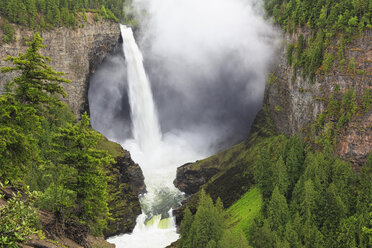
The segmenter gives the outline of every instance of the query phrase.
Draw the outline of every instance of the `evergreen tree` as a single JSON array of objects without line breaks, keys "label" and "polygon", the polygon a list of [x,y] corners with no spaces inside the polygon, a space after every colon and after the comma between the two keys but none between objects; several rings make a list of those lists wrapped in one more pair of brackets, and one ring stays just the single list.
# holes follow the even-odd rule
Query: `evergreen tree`
[{"label": "evergreen tree", "polygon": [[197,211],[193,219],[192,219],[190,210],[186,210],[184,219],[181,224],[181,239],[179,242],[178,247],[182,248],[205,247],[217,247],[217,243],[221,238],[225,227],[224,218],[224,213],[222,204],[221,200],[217,200],[216,204],[214,206],[212,199],[202,190],[199,197],[199,202],[198,206]]},{"label": "evergreen tree", "polygon": [[230,232],[232,231],[226,230],[219,242],[217,247],[220,248],[249,248],[248,242],[245,236],[241,231],[236,233]]},{"label": "evergreen tree", "polygon": [[[291,222],[288,222],[285,227],[284,237],[286,241],[287,241],[290,247],[294,248],[298,248],[302,247],[299,235],[298,232],[300,231],[295,229],[295,225]],[[299,214],[298,216],[297,214],[298,218],[299,218]],[[297,221],[301,221],[299,219]]]},{"label": "evergreen tree", "polygon": [[0,181],[10,180],[12,182],[23,179],[24,175],[33,163],[39,162],[39,150],[35,138],[32,134],[35,132],[39,132],[41,128],[40,123],[40,118],[36,115],[36,111],[34,108],[20,104],[12,94],[0,95]]},{"label": "evergreen tree", "polygon": [[180,228],[180,238],[178,243],[178,247],[181,248],[191,248],[191,241],[192,241],[191,237],[194,237],[195,234],[191,232],[194,231],[191,229],[193,221],[193,216],[189,208],[186,208],[184,212],[184,214],[182,222]]},{"label": "evergreen tree", "polygon": [[33,41],[27,43],[29,47],[24,54],[21,54],[17,57],[10,56],[5,59],[5,61],[11,61],[14,65],[14,67],[2,67],[2,72],[18,71],[21,73],[13,79],[13,83],[16,87],[15,91],[16,97],[22,104],[34,104],[36,105],[42,103],[58,103],[58,95],[67,96],[60,83],[68,83],[69,80],[59,77],[65,73],[55,71],[49,66],[47,64],[51,59],[40,54],[39,50],[44,47],[42,38],[40,37],[39,33],[35,33]]},{"label": "evergreen tree", "polygon": [[257,247],[258,248],[262,247],[269,248],[274,248],[275,236],[275,235],[270,228],[270,225],[268,221],[266,221],[268,220],[264,221],[262,226],[261,226],[256,223],[252,224],[251,238],[250,242],[253,247]]},{"label": "evergreen tree", "polygon": [[264,199],[270,197],[271,193],[273,189],[272,186],[272,170],[270,170],[271,164],[271,157],[270,150],[267,146],[261,152],[258,157],[255,163],[254,168],[254,178],[256,182],[259,186],[260,187],[264,197]]},{"label": "evergreen tree", "polygon": [[340,224],[337,240],[336,239],[337,245],[336,243],[335,247],[346,248],[354,248],[358,247],[357,244],[356,240],[357,234],[357,223],[358,225],[357,219],[353,216],[347,219],[343,219]]},{"label": "evergreen tree", "polygon": [[278,187],[279,186],[275,186],[270,202],[268,203],[267,214],[267,215],[271,230],[277,231],[280,236],[284,235],[284,228],[289,219],[289,211],[286,199],[280,191]]},{"label": "evergreen tree", "polygon": [[288,173],[288,179],[290,183],[290,189],[291,187],[292,189],[302,173],[304,160],[304,151],[301,139],[298,135],[294,135],[287,141],[285,149],[285,156],[284,158]]},{"label": "evergreen tree", "polygon": [[272,175],[272,184],[276,186],[274,187],[277,187],[279,191],[282,195],[286,195],[287,193],[288,188],[289,184],[289,180],[286,167],[284,163],[284,161],[282,157],[279,157],[279,158],[276,163],[273,163],[271,167]]},{"label": "evergreen tree", "polygon": [[108,179],[105,171],[105,167],[114,162],[109,155],[105,152],[95,149],[99,138],[99,134],[89,128],[89,117],[84,113],[80,124],[70,125],[68,124],[66,128],[61,128],[60,133],[55,136],[54,143],[55,151],[60,154],[59,164],[71,167],[76,170],[76,176],[72,182],[66,182],[68,188],[76,192],[76,211],[79,218],[92,226],[93,232],[97,234],[101,233],[106,224],[109,213],[107,203],[107,183]]}]

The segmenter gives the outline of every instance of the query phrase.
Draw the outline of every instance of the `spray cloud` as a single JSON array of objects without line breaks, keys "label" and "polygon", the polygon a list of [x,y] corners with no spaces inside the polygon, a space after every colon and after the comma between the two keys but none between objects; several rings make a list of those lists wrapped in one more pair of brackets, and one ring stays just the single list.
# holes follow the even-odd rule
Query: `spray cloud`
[{"label": "spray cloud", "polygon": [[[158,107],[161,126],[164,133],[174,130],[191,131],[207,137],[216,143],[223,142],[228,145],[245,138],[255,115],[262,103],[266,74],[274,51],[275,35],[273,28],[264,21],[260,4],[254,0],[134,0],[133,4],[138,12],[146,14],[140,22],[141,28],[140,43],[144,54],[147,71],[152,84],[155,100]],[[209,135],[203,135],[207,130]]]},{"label": "spray cloud", "polygon": [[171,215],[170,209],[183,197],[172,183],[175,176],[176,167],[184,163],[205,157],[224,147],[245,138],[251,123],[262,102],[266,74],[274,51],[276,36],[274,30],[262,18],[259,2],[254,0],[133,0],[133,4],[138,13],[147,13],[140,20],[141,27],[138,36],[145,63],[146,71],[150,80],[162,133],[162,140],[146,151],[142,150],[136,139],[131,139],[127,131],[130,126],[126,76],[123,59],[115,56],[107,60],[92,79],[89,94],[90,107],[93,127],[115,141],[119,142],[130,151],[134,160],[140,164],[145,176],[148,193],[141,198],[141,206],[144,213],[140,216],[133,234],[118,237],[111,240],[121,247],[148,247],[149,240],[152,247],[163,247],[178,238],[174,224],[170,219],[168,228],[162,231],[158,226],[145,226],[145,220],[160,214],[164,217]]}]

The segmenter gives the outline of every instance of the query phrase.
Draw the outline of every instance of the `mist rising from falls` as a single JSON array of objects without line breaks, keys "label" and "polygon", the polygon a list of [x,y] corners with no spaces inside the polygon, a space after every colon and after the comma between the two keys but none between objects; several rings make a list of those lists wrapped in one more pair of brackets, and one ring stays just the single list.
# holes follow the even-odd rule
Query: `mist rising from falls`
[{"label": "mist rising from falls", "polygon": [[[139,50],[129,30],[123,29],[125,61],[122,54],[117,54],[106,59],[90,80],[89,102],[92,126],[111,140],[115,141],[131,152],[132,157],[142,168],[148,193],[140,199],[143,214],[138,217],[135,229],[131,235],[125,235],[109,239],[116,244],[118,248],[162,248],[178,238],[173,220],[169,211],[171,207],[177,206],[184,196],[172,184],[176,174],[176,168],[187,162],[192,162],[214,154],[223,147],[235,144],[245,138],[256,113],[262,105],[266,74],[273,57],[275,42],[275,31],[263,20],[259,0],[133,0],[134,9],[147,14],[138,18],[141,30],[136,38],[144,55],[145,72]],[[152,219],[146,226],[146,221]]]},{"label": "mist rising from falls", "polygon": [[123,49],[126,60],[128,91],[131,112],[133,139],[128,139],[123,142],[122,146],[130,151],[133,159],[140,165],[145,177],[145,181],[148,192],[140,198],[142,211],[143,212],[137,219],[136,226],[132,234],[119,236],[109,239],[109,241],[115,243],[118,248],[124,247],[139,248],[162,248],[177,240],[178,236],[172,214],[172,208],[179,206],[184,197],[182,193],[174,187],[173,182],[176,175],[176,167],[190,161],[194,161],[205,156],[200,152],[195,152],[194,147],[183,134],[171,133],[161,134],[151,90],[151,87],[144,68],[142,55],[136,43],[131,29],[121,24],[121,29],[123,40]]}]

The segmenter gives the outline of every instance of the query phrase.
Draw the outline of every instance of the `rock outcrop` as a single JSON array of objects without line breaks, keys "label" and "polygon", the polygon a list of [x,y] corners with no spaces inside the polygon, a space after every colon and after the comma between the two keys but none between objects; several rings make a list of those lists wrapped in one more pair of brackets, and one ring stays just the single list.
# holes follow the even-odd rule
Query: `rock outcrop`
[{"label": "rock outcrop", "polygon": [[[65,85],[64,87],[68,95],[64,100],[71,108],[75,115],[79,118],[81,113],[89,110],[87,94],[89,87],[89,75],[94,72],[101,63],[107,54],[113,52],[118,43],[120,36],[120,29],[118,24],[107,20],[95,22],[92,13],[87,13],[88,21],[80,24],[78,28],[74,29],[63,27],[53,29],[39,32],[44,40],[45,48],[41,50],[42,54],[52,59],[50,65],[54,70],[66,73],[65,78],[70,79],[71,83]],[[10,44],[2,44],[0,48],[0,66],[9,66],[11,64],[2,60],[9,55],[14,56],[24,52],[27,48],[26,41],[31,40],[35,31],[23,27],[15,26],[15,41]],[[5,74],[0,72],[0,86],[4,82],[12,78],[12,74]],[[2,34],[0,34],[0,39],[2,38]]]},{"label": "rock outcrop", "polygon": [[109,167],[109,175],[110,179],[109,184],[109,209],[113,219],[109,221],[108,227],[104,232],[105,238],[123,233],[127,233],[132,231],[136,223],[137,216],[141,214],[141,209],[139,199],[139,195],[146,192],[146,187],[144,183],[144,177],[140,166],[132,160],[129,152],[125,150],[118,144],[109,141],[102,136],[102,138],[99,143],[99,148],[108,151],[115,159],[116,163]]},{"label": "rock outcrop", "polygon": [[200,187],[207,182],[213,176],[219,172],[220,172],[220,168],[201,168],[195,167],[193,163],[189,163],[177,168],[177,175],[174,181],[174,185],[183,192],[188,195],[193,194],[199,191]]},{"label": "rock outcrop", "polygon": [[[347,62],[354,58],[356,66],[353,72],[347,69],[348,65],[343,70],[339,64],[339,61],[335,61],[331,70],[327,73],[317,73],[314,83],[302,76],[302,70],[295,70],[288,64],[286,54],[286,45],[297,41],[299,33],[303,33],[306,38],[307,34],[306,30],[299,30],[296,34],[285,36],[284,41],[277,65],[273,73],[274,77],[267,85],[265,95],[265,103],[272,119],[278,131],[287,135],[291,135],[298,133],[303,136],[305,128],[316,120],[319,113],[322,113],[325,109],[324,99],[328,98],[334,91],[336,85],[340,86],[340,92],[344,92],[349,89],[353,89],[360,103],[364,90],[372,91],[372,30],[367,30],[365,34],[355,39],[345,50],[345,58]],[[362,115],[354,116],[348,126],[342,129],[339,136],[339,145],[337,149],[338,154],[344,159],[350,161],[355,165],[361,165],[365,162],[368,155],[372,148],[372,110]],[[337,57],[337,46],[329,46],[328,51]]]}]

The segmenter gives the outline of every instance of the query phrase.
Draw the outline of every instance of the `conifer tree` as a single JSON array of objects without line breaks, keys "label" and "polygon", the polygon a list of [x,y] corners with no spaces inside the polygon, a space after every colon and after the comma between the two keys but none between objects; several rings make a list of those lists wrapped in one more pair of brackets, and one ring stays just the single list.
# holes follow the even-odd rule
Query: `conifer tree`
[{"label": "conifer tree", "polygon": [[224,213],[222,203],[220,199],[217,200],[215,206],[211,198],[211,197],[207,195],[203,189],[200,194],[199,199],[198,207],[195,215],[192,219],[191,213],[188,209],[185,211],[185,215],[184,219],[181,224],[181,239],[178,244],[178,247],[183,248],[206,247],[217,247],[218,242],[221,238],[225,227],[224,218]]},{"label": "conifer tree", "polygon": [[273,230],[277,231],[280,236],[283,236],[284,232],[284,228],[289,219],[289,211],[286,199],[280,191],[278,187],[279,186],[275,186],[271,199],[268,205],[267,214],[270,225],[271,230]]},{"label": "conifer tree", "polygon": [[199,201],[198,209],[195,215],[194,221],[191,228],[195,230],[195,236],[192,242],[193,247],[206,247],[210,240],[218,241],[221,237],[223,232],[224,224],[224,220],[223,216],[218,215],[220,211],[216,209],[211,198],[207,195],[206,195],[204,190],[202,190]]},{"label": "conifer tree", "polygon": [[289,184],[289,180],[286,167],[284,163],[284,161],[282,157],[280,156],[276,163],[272,163],[271,169],[272,173],[272,184],[276,186],[281,194],[286,196],[288,188]]},{"label": "conifer tree", "polygon": [[261,152],[258,157],[255,163],[254,168],[254,178],[257,184],[258,184],[262,191],[264,198],[266,198],[270,197],[273,188],[272,187],[272,172],[270,169],[271,164],[270,153],[270,149],[266,146]]},{"label": "conifer tree", "polygon": [[114,162],[110,156],[106,152],[95,149],[99,138],[99,134],[89,128],[89,118],[86,113],[82,117],[81,123],[74,125],[68,124],[66,128],[61,128],[60,133],[55,136],[54,141],[54,147],[56,152],[60,154],[59,164],[70,166],[76,170],[76,177],[74,181],[70,182],[66,182],[66,186],[70,189],[76,192],[76,208],[77,216],[92,226],[93,232],[97,234],[101,233],[106,224],[109,213],[107,202],[108,198],[107,193],[107,183],[108,179],[106,175],[105,169],[109,164]]},{"label": "conifer tree", "polygon": [[218,243],[218,248],[249,248],[248,242],[245,236],[241,231],[236,233],[230,232],[232,231],[226,230],[228,231],[225,231],[221,239]]},{"label": "conifer tree", "polygon": [[194,231],[191,229],[193,221],[193,216],[189,208],[186,208],[184,212],[184,216],[181,224],[180,231],[180,237],[181,237],[178,243],[178,247],[181,248],[190,248],[191,246],[191,242],[192,238],[194,235],[195,234],[191,232]]},{"label": "conifer tree", "polygon": [[42,103],[57,103],[59,102],[57,98],[59,95],[66,96],[66,93],[60,83],[66,83],[71,81],[60,77],[65,73],[55,71],[49,66],[46,64],[51,61],[51,59],[40,54],[40,49],[45,47],[42,43],[43,41],[39,34],[40,33],[35,33],[33,41],[27,43],[29,47],[24,54],[20,54],[18,57],[11,56],[7,57],[4,61],[11,61],[14,65],[14,67],[2,67],[2,72],[20,71],[20,75],[15,77],[12,84],[16,86],[15,93],[18,100],[24,104],[32,104],[36,105]]},{"label": "conifer tree", "polygon": [[39,158],[39,151],[36,146],[37,143],[32,133],[40,131],[40,118],[36,114],[36,110],[32,107],[23,105],[18,102],[12,94],[6,94],[4,95],[0,95],[0,181],[10,180],[12,182],[22,179],[29,167],[34,163],[38,162]]}]

